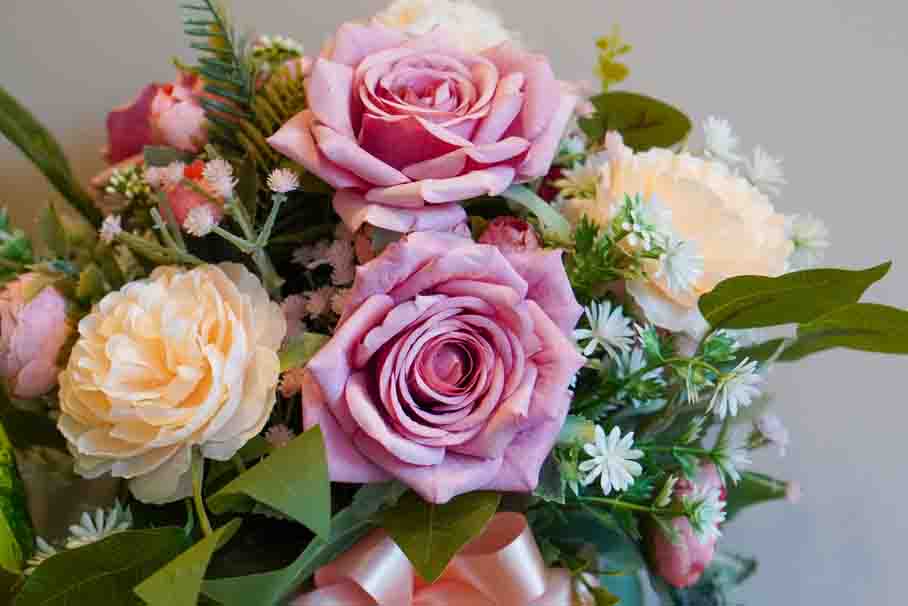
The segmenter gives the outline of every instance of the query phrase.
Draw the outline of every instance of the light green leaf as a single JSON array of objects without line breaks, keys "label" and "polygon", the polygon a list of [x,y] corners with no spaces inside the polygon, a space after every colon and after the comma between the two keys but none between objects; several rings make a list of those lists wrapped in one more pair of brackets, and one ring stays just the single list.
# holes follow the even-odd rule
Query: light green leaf
[{"label": "light green leaf", "polygon": [[168,527],[159,529],[127,531],[117,533],[101,541],[76,549],[62,552],[49,558],[31,574],[14,602],[14,606],[57,606],[88,605],[144,606],[143,602],[133,591],[134,587],[181,553],[185,549],[188,540],[182,528]]},{"label": "light green leaf", "polygon": [[327,537],[330,531],[331,511],[331,498],[324,444],[320,428],[315,426],[282,448],[276,449],[259,463],[229,483],[207,501],[214,513],[221,514],[237,508],[237,499],[244,495],[278,510],[309,528],[321,537]]},{"label": "light green leaf", "polygon": [[203,585],[203,593],[225,606],[248,606],[252,604],[271,606],[277,604],[302,585],[320,567],[332,561],[345,552],[374,528],[376,513],[385,506],[393,505],[407,489],[398,483],[364,485],[357,493],[351,505],[332,518],[330,538],[326,540],[318,537],[314,538],[299,557],[286,568],[266,573],[206,581]]},{"label": "light green leaf", "polygon": [[809,322],[844,305],[857,302],[870,286],[884,277],[891,267],[891,263],[884,264],[862,271],[834,269],[817,269],[794,272],[776,278],[753,276],[740,276],[723,281],[709,293],[700,298],[699,309],[712,328],[743,329]]},{"label": "light green leaf", "polygon": [[522,206],[532,213],[539,221],[541,230],[546,240],[557,242],[566,243],[571,241],[571,225],[553,206],[543,200],[531,190],[522,185],[513,185],[500,195],[506,199]]},{"label": "light green leaf", "polygon": [[427,503],[414,493],[406,494],[396,505],[382,514],[382,526],[407,556],[421,578],[428,582],[433,582],[441,576],[450,561],[464,545],[480,534],[497,510],[500,500],[500,494],[489,492],[474,492],[461,495],[444,504]]},{"label": "light green leaf", "polygon": [[742,472],[740,481],[735,485],[728,485],[726,509],[727,520],[731,520],[743,509],[757,504],[784,499],[786,495],[786,482],[781,481],[764,474],[753,472]]},{"label": "light green leaf", "polygon": [[279,353],[282,373],[292,369],[304,366],[330,338],[328,335],[308,332],[297,337],[290,339]]},{"label": "light green leaf", "polygon": [[796,360],[817,352],[839,347],[862,351],[892,354],[908,354],[908,311],[879,304],[865,303],[856,303],[841,307],[799,327],[797,340],[783,352],[782,359],[787,361]]},{"label": "light green leaf", "polygon": [[581,126],[592,139],[599,142],[607,131],[616,131],[621,134],[626,145],[636,151],[643,151],[653,148],[669,148],[685,140],[692,127],[690,119],[681,111],[659,100],[639,94],[627,92],[606,92],[591,99],[597,111],[592,117],[581,120]]},{"label": "light green leaf", "polygon": [[22,151],[70,204],[95,226],[99,226],[101,222],[101,214],[95,206],[92,199],[73,175],[69,164],[62,149],[55,139],[37,119],[2,87],[0,87],[0,132]]},{"label": "light green leaf", "polygon": [[141,583],[134,589],[135,593],[151,606],[195,606],[198,602],[204,576],[213,554],[233,537],[243,522],[239,519],[234,519],[178,556]]},{"label": "light green leaf", "polygon": [[80,274],[76,294],[82,300],[92,303],[99,301],[109,290],[105,277],[98,265],[91,263],[84,268]]},{"label": "light green leaf", "polygon": [[0,423],[0,566],[10,572],[17,573],[21,570],[24,560],[30,555],[34,540],[31,522],[28,512],[24,486],[18,472],[13,446],[6,433],[4,426]]}]

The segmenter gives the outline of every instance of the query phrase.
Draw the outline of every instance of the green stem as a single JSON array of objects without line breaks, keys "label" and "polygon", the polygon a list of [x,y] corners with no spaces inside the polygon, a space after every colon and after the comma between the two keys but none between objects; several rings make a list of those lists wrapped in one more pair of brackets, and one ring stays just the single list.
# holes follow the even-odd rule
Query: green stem
[{"label": "green stem", "polygon": [[150,213],[155,223],[155,228],[158,230],[167,246],[177,252],[185,252],[186,250],[185,244],[182,240],[182,236],[179,236],[179,241],[176,240],[172,231],[164,221],[157,209],[151,209]]},{"label": "green stem", "polygon": [[155,263],[167,265],[172,264],[201,265],[206,263],[203,260],[189,253],[162,246],[149,241],[139,236],[124,231],[117,235],[117,240],[128,247],[137,254]]},{"label": "green stem", "polygon": [[657,452],[672,453],[677,452],[681,453],[698,455],[708,457],[712,455],[713,452],[698,448],[677,446],[653,446],[639,445],[639,443],[636,447],[641,450],[652,452]]},{"label": "green stem", "polygon": [[203,532],[206,537],[212,534],[213,530],[206,510],[202,493],[204,469],[204,458],[198,453],[194,453],[192,463],[193,497],[194,506],[202,528]]},{"label": "green stem", "polygon": [[731,426],[731,417],[727,415],[722,424],[720,431],[718,435],[714,446],[714,450],[717,450],[723,444],[727,441],[728,436]]},{"label": "green stem", "polygon": [[212,232],[218,235],[232,244],[238,249],[245,254],[252,254],[258,249],[256,244],[238,236],[223,228],[217,225],[212,227]]},{"label": "green stem", "polygon": [[[188,249],[182,236],[182,227],[178,224],[169,200],[165,198],[166,194],[161,194],[159,198],[162,198],[164,203],[158,205],[163,208],[167,223],[172,230],[180,249],[184,251]],[[157,213],[157,209],[151,209],[152,216],[157,218],[154,220],[158,221],[160,217]]]},{"label": "green stem", "polygon": [[24,271],[25,267],[24,265],[16,262],[1,258],[0,259],[0,267],[10,269],[20,273]]},{"label": "green stem", "polygon": [[655,515],[666,514],[670,513],[669,510],[664,510],[651,506],[646,506],[627,502],[617,499],[598,497],[582,497],[582,501],[598,504],[611,506],[620,509]]}]

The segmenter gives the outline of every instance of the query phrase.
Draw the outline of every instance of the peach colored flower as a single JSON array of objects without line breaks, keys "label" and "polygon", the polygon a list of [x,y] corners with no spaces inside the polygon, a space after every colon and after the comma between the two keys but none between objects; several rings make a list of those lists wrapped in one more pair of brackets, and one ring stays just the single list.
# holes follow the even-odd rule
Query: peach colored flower
[{"label": "peach colored flower", "polygon": [[265,426],[274,405],[280,365],[277,353],[286,332],[286,322],[278,304],[271,302],[258,279],[241,265],[224,263],[187,270],[173,267],[158,267],[149,279],[131,283],[106,297],[79,323],[79,337],[65,371],[60,376],[60,430],[68,441],[79,474],[90,479],[106,474],[129,479],[132,493],[143,502],[166,503],[191,494],[190,462],[195,448],[205,457],[225,461]]}]

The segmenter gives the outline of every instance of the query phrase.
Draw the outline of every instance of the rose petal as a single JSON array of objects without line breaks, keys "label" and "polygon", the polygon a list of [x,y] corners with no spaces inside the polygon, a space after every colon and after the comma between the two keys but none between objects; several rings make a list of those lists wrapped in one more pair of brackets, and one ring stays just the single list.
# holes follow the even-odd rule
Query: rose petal
[{"label": "rose petal", "polygon": [[352,67],[356,65],[369,55],[389,48],[393,48],[405,43],[407,39],[403,33],[393,29],[376,24],[364,25],[349,22],[342,25],[333,39],[323,52],[323,56]]},{"label": "rose petal", "polygon": [[358,145],[354,140],[336,132],[330,128],[319,126],[314,126],[313,131],[318,147],[328,160],[352,172],[365,181],[380,186],[391,186],[407,183],[411,180],[400,172],[371,155]]},{"label": "rose petal", "polygon": [[511,73],[520,73],[525,77],[524,89],[525,101],[520,116],[520,135],[527,139],[534,140],[544,132],[559,106],[559,97],[553,93],[559,89],[559,84],[555,77],[548,59],[542,55],[526,53],[511,42],[505,42],[483,52],[483,56],[492,61],[498,68],[503,78],[507,78]]},{"label": "rose petal", "polygon": [[369,153],[393,167],[398,169],[441,156],[462,147],[471,146],[470,141],[425,120],[412,116],[383,117],[367,114],[363,118],[359,138],[360,145]]},{"label": "rose petal", "polygon": [[511,137],[501,141],[458,149],[442,156],[403,168],[403,173],[413,180],[432,179],[443,179],[452,178],[460,175],[467,166],[468,161],[482,165],[491,165],[513,160],[519,157],[530,148],[530,142],[516,137]]},{"label": "rose petal", "polygon": [[306,81],[306,96],[309,108],[319,122],[340,134],[350,139],[355,139],[350,112],[350,107],[352,96],[353,69],[347,65],[324,59],[317,59],[313,65],[311,74]]},{"label": "rose petal", "polygon": [[483,119],[473,138],[474,144],[483,144],[498,141],[511,126],[523,107],[524,101],[524,96],[521,90],[525,82],[525,76],[519,72],[510,74],[500,80],[489,114]]},{"label": "rose petal", "polygon": [[569,121],[573,115],[578,99],[576,95],[564,93],[560,97],[560,101],[555,112],[546,124],[544,131],[534,140],[525,160],[518,171],[521,180],[545,176],[549,171]]},{"label": "rose petal", "polygon": [[527,298],[535,301],[552,321],[567,335],[573,330],[582,314],[582,308],[575,299],[571,285],[563,269],[562,250],[541,250],[539,251],[505,251],[505,256],[514,268],[528,284]]},{"label": "rose petal", "polygon": [[152,103],[161,85],[151,83],[143,88],[131,103],[115,108],[109,113],[106,122],[108,134],[108,145],[105,156],[108,163],[115,164],[137,154],[141,154],[145,146],[150,144],[152,136],[149,118]]},{"label": "rose petal", "polygon": [[442,231],[451,230],[466,221],[467,217],[465,210],[458,204],[440,204],[422,208],[398,208],[369,203],[363,196],[355,192],[345,190],[336,192],[333,202],[334,209],[351,231],[358,231],[362,225],[367,224],[400,233],[406,233],[422,231]]},{"label": "rose petal", "polygon": [[498,196],[514,182],[515,171],[512,167],[496,166],[471,172],[461,176],[445,179],[431,179],[384,188],[376,188],[367,192],[366,199],[375,203],[394,206],[409,206],[421,201],[431,204],[442,204],[464,200],[485,195]]}]

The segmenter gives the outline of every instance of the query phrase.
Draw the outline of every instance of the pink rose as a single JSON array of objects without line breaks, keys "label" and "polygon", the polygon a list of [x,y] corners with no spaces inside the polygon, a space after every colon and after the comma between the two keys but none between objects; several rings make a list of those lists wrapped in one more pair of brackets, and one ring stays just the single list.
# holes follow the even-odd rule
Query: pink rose
[{"label": "pink rose", "polygon": [[108,114],[106,122],[108,134],[108,144],[104,151],[105,160],[110,164],[118,164],[143,152],[144,147],[152,143],[152,132],[149,118],[152,102],[158,94],[160,85],[153,82],[142,89],[135,100],[128,104],[115,108]]},{"label": "pink rose", "polygon": [[461,52],[437,30],[416,38],[379,25],[347,24],[341,27],[333,41],[313,65],[307,81],[308,109],[296,115],[268,140],[272,146],[337,189],[333,207],[354,232],[363,222],[399,232],[444,230],[465,220],[465,212],[456,202],[483,195],[498,195],[514,182],[526,181],[546,175],[578,98],[556,79],[546,58],[524,52],[506,42],[475,55]]},{"label": "pink rose", "polygon": [[[703,543],[696,537],[689,521],[684,517],[679,517],[672,520],[672,525],[678,536],[678,542],[674,543],[661,529],[654,525],[649,526],[647,530],[650,558],[657,573],[673,586],[680,588],[689,587],[698,581],[715,556],[716,537]],[[707,488],[720,488],[723,492],[723,501],[725,497],[723,484],[716,467],[711,464],[702,467],[694,484],[698,487]],[[689,481],[680,481],[674,492],[676,498],[691,494],[695,488]]]},{"label": "pink rose", "polygon": [[560,251],[508,252],[449,233],[418,232],[388,246],[378,258],[360,267],[335,337],[309,362],[303,386],[303,412],[305,427],[320,425],[325,438],[330,474],[334,481],[364,483],[400,479],[429,501],[443,503],[459,494],[475,490],[530,491],[537,485],[540,467],[553,446],[570,406],[569,382],[584,362],[568,336],[581,314],[562,265]]},{"label": "pink rose", "polygon": [[46,287],[30,301],[25,301],[31,281],[37,278],[35,274],[26,274],[7,285],[0,294],[0,375],[9,382],[10,389],[16,397],[26,399],[38,397],[51,390],[57,383],[57,376],[60,370],[57,363],[62,348],[71,330],[66,319],[66,300],[54,287]]},{"label": "pink rose", "polygon": [[494,245],[503,250],[512,250],[516,251],[527,250],[535,250],[540,248],[539,238],[534,229],[527,221],[513,216],[499,216],[492,220],[486,228],[479,240],[480,243]]}]

